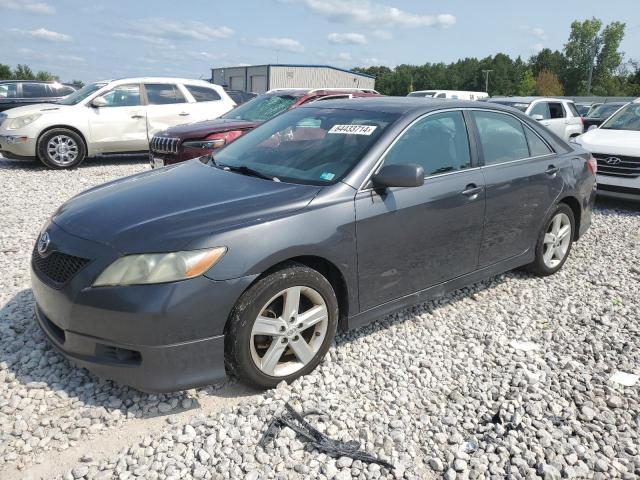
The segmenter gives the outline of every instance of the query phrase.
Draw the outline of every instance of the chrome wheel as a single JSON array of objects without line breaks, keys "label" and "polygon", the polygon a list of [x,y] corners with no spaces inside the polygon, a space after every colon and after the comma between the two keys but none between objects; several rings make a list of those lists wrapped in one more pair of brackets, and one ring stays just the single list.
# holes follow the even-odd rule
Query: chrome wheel
[{"label": "chrome wheel", "polygon": [[558,266],[565,258],[568,252],[572,236],[572,232],[571,221],[567,214],[559,212],[553,218],[545,234],[543,244],[543,261],[547,268],[553,269]]},{"label": "chrome wheel", "polygon": [[66,135],[57,135],[48,140],[47,147],[47,153],[50,160],[56,164],[62,166],[72,164],[77,159],[79,152],[79,148],[74,139]]},{"label": "chrome wheel", "polygon": [[250,348],[253,361],[260,371],[269,376],[282,377],[293,374],[309,363],[320,349],[326,337],[329,321],[327,306],[322,296],[313,288],[302,286],[294,286],[281,291],[269,300],[262,308],[252,327],[250,342]]}]

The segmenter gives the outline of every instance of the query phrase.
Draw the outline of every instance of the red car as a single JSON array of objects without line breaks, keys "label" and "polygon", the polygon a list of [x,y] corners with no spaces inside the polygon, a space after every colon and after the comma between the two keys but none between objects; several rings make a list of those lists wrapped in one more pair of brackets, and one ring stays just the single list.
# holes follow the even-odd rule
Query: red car
[{"label": "red car", "polygon": [[181,162],[206,155],[231,142],[245,133],[282,112],[313,101],[358,97],[379,96],[378,91],[367,89],[274,89],[239,106],[216,119],[176,126],[154,135],[150,143],[150,163],[153,168]]}]

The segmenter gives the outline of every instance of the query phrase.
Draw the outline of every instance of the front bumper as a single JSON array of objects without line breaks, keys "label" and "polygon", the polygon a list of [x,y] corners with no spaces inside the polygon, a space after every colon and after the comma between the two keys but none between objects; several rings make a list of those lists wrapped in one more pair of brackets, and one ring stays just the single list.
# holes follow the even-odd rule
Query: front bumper
[{"label": "front bumper", "polygon": [[618,177],[609,175],[599,174],[597,176],[597,192],[599,196],[602,196],[616,198],[627,200],[640,200],[640,177],[632,178]]},{"label": "front bumper", "polygon": [[15,134],[10,134],[5,131],[0,134],[0,153],[5,157],[11,159],[33,159],[36,155],[36,139],[25,135]]},{"label": "front bumper", "polygon": [[183,162],[211,154],[217,149],[196,149],[179,146],[177,153],[169,153],[150,150],[149,157],[151,169],[156,167],[156,160],[161,160],[163,165],[161,166],[165,166]]},{"label": "front bumper", "polygon": [[175,391],[218,382],[225,378],[224,357],[224,329],[228,316],[236,301],[255,277],[246,277],[225,281],[215,281],[203,276],[183,281],[164,284],[94,288],[90,286],[98,274],[119,255],[107,247],[68,234],[52,223],[47,229],[51,239],[50,250],[90,259],[89,263],[63,285],[55,284],[31,262],[32,289],[36,302],[36,316],[40,326],[53,345],[65,355],[96,374],[145,391],[158,392]]}]

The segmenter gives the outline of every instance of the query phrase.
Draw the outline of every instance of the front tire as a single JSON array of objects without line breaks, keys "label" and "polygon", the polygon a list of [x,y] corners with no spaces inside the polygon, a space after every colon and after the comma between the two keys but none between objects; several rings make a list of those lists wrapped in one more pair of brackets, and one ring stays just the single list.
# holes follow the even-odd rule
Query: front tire
[{"label": "front tire", "polygon": [[528,266],[528,270],[540,276],[546,276],[554,274],[561,269],[569,255],[573,242],[575,227],[575,221],[572,209],[567,204],[559,204],[545,223],[541,231],[537,240],[535,252],[535,260]]},{"label": "front tire", "polygon": [[44,133],[38,140],[36,150],[38,158],[45,166],[54,169],[70,169],[78,166],[86,159],[86,147],[84,141],[80,135],[74,131],[66,128],[54,128]]},{"label": "front tire", "polygon": [[312,371],[322,360],[335,336],[338,320],[338,305],[334,290],[325,277],[315,270],[299,264],[290,264],[259,280],[242,295],[232,311],[225,339],[225,357],[228,369],[243,382],[259,388],[272,388],[283,380],[288,383]]}]

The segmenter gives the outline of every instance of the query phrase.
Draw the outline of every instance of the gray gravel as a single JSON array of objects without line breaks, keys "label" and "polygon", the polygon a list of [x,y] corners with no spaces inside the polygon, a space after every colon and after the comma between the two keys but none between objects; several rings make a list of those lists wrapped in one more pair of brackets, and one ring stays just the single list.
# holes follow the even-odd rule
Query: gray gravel
[{"label": "gray gravel", "polygon": [[[0,246],[2,281],[0,321],[0,463],[30,465],[51,449],[80,448],[83,439],[95,435],[113,435],[134,416],[168,415],[165,427],[105,458],[94,459],[89,451],[62,478],[264,478],[445,478],[449,479],[502,478],[638,478],[640,474],[640,383],[626,387],[609,380],[617,371],[640,375],[640,207],[613,208],[615,203],[600,204],[592,228],[575,247],[562,272],[544,279],[515,271],[386,318],[362,330],[340,336],[325,362],[314,372],[288,386],[282,385],[240,406],[211,415],[196,416],[187,423],[176,422],[173,414],[209,391],[191,391],[175,395],[151,396],[99,379],[68,364],[48,346],[34,324],[27,271],[30,250],[41,223],[65,198],[91,185],[146,168],[142,163],[91,165],[74,172],[51,172],[25,168],[9,168],[0,160],[2,191]],[[366,451],[390,461],[396,468],[391,472],[347,458],[334,459],[309,450],[286,429],[264,450],[256,445],[267,422],[282,409],[285,400],[301,410],[318,409],[329,415],[311,422],[335,439],[358,440]]]}]

